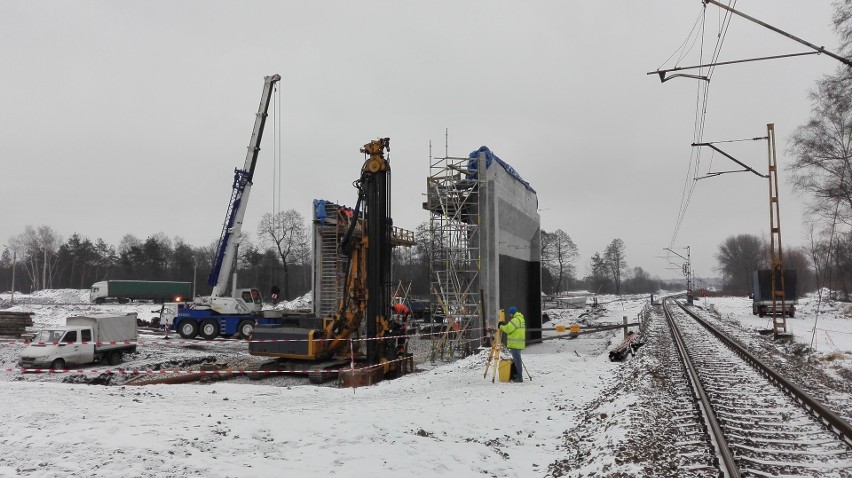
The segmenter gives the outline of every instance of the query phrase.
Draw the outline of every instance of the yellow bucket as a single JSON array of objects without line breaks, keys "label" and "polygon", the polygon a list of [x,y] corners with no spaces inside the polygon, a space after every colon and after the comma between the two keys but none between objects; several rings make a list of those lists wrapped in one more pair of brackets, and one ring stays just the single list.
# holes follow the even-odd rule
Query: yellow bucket
[{"label": "yellow bucket", "polygon": [[501,359],[499,362],[499,380],[502,382],[509,382],[513,363],[513,359]]}]

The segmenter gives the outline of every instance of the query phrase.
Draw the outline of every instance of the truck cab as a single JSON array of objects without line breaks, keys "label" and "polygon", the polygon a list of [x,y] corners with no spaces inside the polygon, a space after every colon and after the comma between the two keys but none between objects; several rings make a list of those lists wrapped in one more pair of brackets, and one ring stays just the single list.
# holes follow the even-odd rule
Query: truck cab
[{"label": "truck cab", "polygon": [[179,314],[180,309],[189,306],[190,302],[164,302],[160,310],[160,314],[159,327],[165,330],[173,330],[174,320]]},{"label": "truck cab", "polygon": [[263,307],[262,296],[257,288],[236,289],[233,297],[202,296],[196,297],[195,301],[186,307],[178,303],[176,310],[176,315],[162,320],[170,320],[170,329],[177,331],[183,339],[192,339],[198,336],[206,340],[212,340],[221,336],[237,336],[243,339],[247,339],[251,333],[256,323],[268,323],[274,320],[262,312]]},{"label": "truck cab", "polygon": [[91,287],[90,294],[90,300],[95,303],[100,304],[104,303],[108,295],[108,283],[105,281],[95,282]]},{"label": "truck cab", "polygon": [[89,327],[75,327],[63,326],[39,331],[29,345],[24,349],[19,359],[19,365],[23,368],[49,368],[57,370],[65,369],[69,365],[75,365],[93,363],[95,354],[95,346],[92,340],[93,330]]},{"label": "truck cab", "polygon": [[18,364],[22,369],[47,368],[64,371],[69,365],[83,365],[98,362],[107,362],[111,365],[117,365],[122,361],[123,353],[135,353],[138,334],[136,325],[137,314],[124,315],[96,314],[66,318],[66,325],[47,328],[38,332],[34,338],[20,354]]},{"label": "truck cab", "polygon": [[192,308],[198,310],[211,310],[219,314],[227,315],[240,314],[251,314],[260,312],[263,309],[262,296],[259,290],[255,288],[235,289],[233,297],[204,296],[196,297],[195,301]]}]

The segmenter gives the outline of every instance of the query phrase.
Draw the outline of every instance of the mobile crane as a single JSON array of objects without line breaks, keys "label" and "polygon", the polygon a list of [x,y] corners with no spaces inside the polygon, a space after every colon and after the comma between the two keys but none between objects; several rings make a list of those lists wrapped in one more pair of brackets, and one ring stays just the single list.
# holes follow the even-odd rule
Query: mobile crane
[{"label": "mobile crane", "polygon": [[391,250],[397,233],[405,234],[393,227],[390,215],[390,163],[383,153],[390,150],[389,138],[380,138],[365,145],[361,150],[366,156],[359,179],[354,184],[358,191],[358,199],[347,229],[339,245],[339,254],[347,260],[347,272],[342,295],[338,300],[337,311],[332,315],[320,318],[311,316],[284,317],[282,325],[258,325],[253,331],[249,345],[249,353],[256,356],[275,357],[275,361],[264,364],[263,368],[289,366],[293,369],[304,369],[306,364],[313,372],[308,375],[312,382],[319,382],[329,377],[321,369],[348,364],[355,354],[347,339],[359,333],[362,323],[366,322],[366,357],[359,351],[358,358],[367,365],[384,365],[370,368],[385,373],[398,373],[410,366],[410,355],[405,352],[405,330],[400,324],[390,321]]},{"label": "mobile crane", "polygon": [[264,77],[264,86],[243,169],[235,168],[231,195],[208,283],[213,287],[211,295],[197,297],[188,305],[179,305],[172,324],[181,337],[189,339],[198,335],[210,341],[220,335],[237,335],[247,339],[256,323],[272,322],[276,319],[264,319],[262,312],[262,296],[257,288],[237,289],[236,275],[233,279],[231,296],[224,296],[230,273],[236,261],[238,246],[241,239],[241,228],[247,207],[268,110],[275,84],[281,80],[278,74]]}]

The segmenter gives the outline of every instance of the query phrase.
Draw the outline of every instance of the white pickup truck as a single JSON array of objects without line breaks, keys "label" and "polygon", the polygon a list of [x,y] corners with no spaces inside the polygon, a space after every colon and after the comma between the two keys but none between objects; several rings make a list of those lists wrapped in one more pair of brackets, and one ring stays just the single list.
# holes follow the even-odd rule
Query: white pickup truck
[{"label": "white pickup truck", "polygon": [[138,336],[137,329],[137,314],[123,315],[99,314],[66,318],[66,326],[53,327],[39,331],[29,345],[21,352],[18,364],[23,369],[42,368],[49,368],[61,371],[70,365],[83,365],[98,362],[106,362],[113,366],[121,363],[124,353],[135,353]]}]

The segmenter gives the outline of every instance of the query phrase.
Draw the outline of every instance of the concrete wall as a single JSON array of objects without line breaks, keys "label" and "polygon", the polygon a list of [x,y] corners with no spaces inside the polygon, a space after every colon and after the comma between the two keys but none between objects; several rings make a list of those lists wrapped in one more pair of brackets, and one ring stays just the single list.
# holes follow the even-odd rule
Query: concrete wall
[{"label": "concrete wall", "polygon": [[[480,186],[480,266],[481,288],[484,292],[484,313],[487,326],[495,326],[499,311],[514,306],[525,316],[527,328],[541,328],[541,266],[540,219],[537,194],[495,160],[487,167],[484,153],[480,153],[478,171],[482,174]],[[541,332],[528,333],[528,339],[540,338]]]}]

